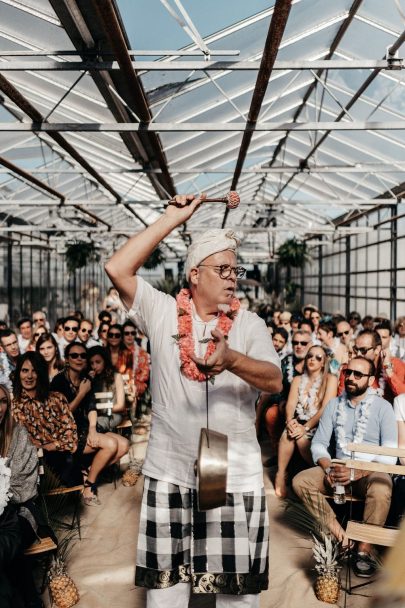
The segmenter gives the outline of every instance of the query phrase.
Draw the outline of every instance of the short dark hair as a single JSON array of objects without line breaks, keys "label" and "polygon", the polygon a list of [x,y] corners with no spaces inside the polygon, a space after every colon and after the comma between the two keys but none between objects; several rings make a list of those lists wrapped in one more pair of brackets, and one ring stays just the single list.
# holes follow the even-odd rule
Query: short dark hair
[{"label": "short dark hair", "polygon": [[65,319],[63,316],[62,318],[58,318],[55,323],[54,330],[55,334],[56,333],[59,327],[64,325]]},{"label": "short dark hair", "polygon": [[15,371],[13,377],[13,389],[14,397],[17,399],[21,398],[23,388],[21,382],[20,376],[22,367],[27,360],[30,361],[37,375],[36,398],[41,401],[46,401],[49,394],[49,384],[48,367],[43,357],[38,353],[34,351],[28,351],[25,353],[18,356]]},{"label": "short dark hair", "polygon": [[78,347],[83,348],[86,353],[86,357],[87,355],[88,350],[86,347],[83,343],[79,341],[77,342],[73,341],[66,345],[64,352],[65,359],[69,356],[70,350],[74,347]]},{"label": "short dark hair", "polygon": [[70,316],[65,317],[63,321],[63,325],[64,325],[68,322],[72,321],[78,323],[78,327],[80,326],[80,322],[78,318],[77,317],[73,315],[68,315]]},{"label": "short dark hair", "polygon": [[100,321],[106,317],[107,317],[111,320],[110,321],[112,320],[112,316],[110,312],[106,310],[101,310],[98,315],[98,320]]},{"label": "short dark hair", "polygon": [[360,314],[356,311],[351,311],[349,315],[349,321],[350,319],[357,320],[359,323],[361,320]]},{"label": "short dark hair", "polygon": [[321,321],[318,328],[319,330],[321,329],[328,333],[332,332],[334,337],[336,334],[336,325],[330,321]]},{"label": "short dark hair", "polygon": [[362,324],[369,323],[367,322],[373,321],[373,317],[370,315],[366,315],[362,320]]},{"label": "short dark hair", "polygon": [[[107,382],[111,384],[114,380],[114,376],[115,370],[113,365],[111,359],[110,353],[108,349],[100,345],[95,345],[88,350],[88,358],[89,362],[92,357],[97,355],[102,357],[104,364],[104,369],[101,376],[107,380]],[[97,382],[94,382],[95,379],[93,379],[93,384],[97,385]]]},{"label": "short dark hair", "polygon": [[21,325],[25,323],[29,322],[32,327],[32,319],[29,317],[21,317],[17,322],[17,328],[20,328]]},{"label": "short dark hair", "polygon": [[375,331],[380,330],[389,330],[390,334],[392,334],[392,328],[390,320],[386,319],[385,320],[381,320],[381,322],[377,325],[376,325],[374,329]]},{"label": "short dark hair", "polygon": [[272,336],[273,337],[278,334],[286,341],[284,342],[288,342],[289,335],[287,331],[282,327],[278,327],[280,328],[276,328],[273,333]]},{"label": "short dark hair", "polygon": [[13,335],[16,337],[17,337],[15,332],[12,330],[8,328],[1,330],[0,331],[0,344],[2,340],[2,339],[10,336]]},{"label": "short dark hair", "polygon": [[123,323],[122,327],[123,329],[128,326],[129,327],[133,327],[131,328],[137,329],[136,325],[135,324],[132,320],[128,319]]},{"label": "short dark hair", "polygon": [[302,327],[302,325],[308,325],[311,329],[312,334],[314,331],[314,324],[312,320],[310,319],[303,319],[299,324],[299,329],[303,328]]},{"label": "short dark hair", "polygon": [[356,356],[351,358],[350,362],[353,361],[359,360],[360,361],[366,361],[369,366],[369,372],[370,376],[374,376],[376,372],[376,370],[374,362],[364,357],[360,356]]},{"label": "short dark hair", "polygon": [[363,329],[358,334],[356,339],[362,336],[367,336],[367,335],[371,336],[373,348],[375,348],[382,345],[381,337],[380,336],[375,330],[367,329]]}]

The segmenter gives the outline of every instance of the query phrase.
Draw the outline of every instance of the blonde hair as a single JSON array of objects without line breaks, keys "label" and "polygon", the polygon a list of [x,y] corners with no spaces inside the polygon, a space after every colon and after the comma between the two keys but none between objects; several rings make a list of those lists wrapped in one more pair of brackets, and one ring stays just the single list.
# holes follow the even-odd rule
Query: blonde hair
[{"label": "blonde hair", "polygon": [[307,358],[313,348],[318,348],[322,350],[325,358],[324,361],[324,365],[322,371],[322,378],[320,386],[317,394],[318,400],[318,410],[321,405],[325,396],[328,378],[329,372],[329,358],[326,352],[322,346],[316,345],[312,345],[308,350],[307,354],[306,354],[303,372],[308,375],[307,362]]}]

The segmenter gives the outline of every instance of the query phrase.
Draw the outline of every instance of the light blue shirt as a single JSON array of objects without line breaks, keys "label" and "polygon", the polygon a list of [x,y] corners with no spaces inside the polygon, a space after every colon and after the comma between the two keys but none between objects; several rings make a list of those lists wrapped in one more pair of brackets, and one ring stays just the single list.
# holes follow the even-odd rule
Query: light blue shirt
[{"label": "light blue shirt", "polygon": [[[389,402],[375,394],[370,406],[368,414],[367,427],[361,443],[394,448],[398,447],[398,437],[397,426],[393,408]],[[332,458],[329,449],[332,433],[335,433],[336,443],[337,444],[336,422],[339,399],[338,397],[331,400],[327,405],[320,419],[318,427],[311,444],[311,451],[314,463],[318,463],[320,458]],[[356,424],[360,414],[361,405],[364,401],[354,405],[347,399],[345,405],[347,413],[345,424],[345,435],[346,443],[353,442]],[[389,464],[396,464],[396,457],[371,455],[367,454],[357,454],[355,458],[370,461],[374,461]],[[340,446],[336,444],[336,458],[343,459],[348,459],[348,455],[344,453]],[[373,392],[369,389],[366,396]]]}]

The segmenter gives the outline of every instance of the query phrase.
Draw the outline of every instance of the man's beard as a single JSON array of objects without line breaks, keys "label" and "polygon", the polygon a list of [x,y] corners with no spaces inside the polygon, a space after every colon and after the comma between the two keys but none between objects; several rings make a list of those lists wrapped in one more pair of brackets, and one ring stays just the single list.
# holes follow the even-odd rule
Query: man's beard
[{"label": "man's beard", "polygon": [[348,386],[345,382],[345,389],[348,395],[352,397],[356,397],[366,392],[367,388],[368,387],[354,386]]}]

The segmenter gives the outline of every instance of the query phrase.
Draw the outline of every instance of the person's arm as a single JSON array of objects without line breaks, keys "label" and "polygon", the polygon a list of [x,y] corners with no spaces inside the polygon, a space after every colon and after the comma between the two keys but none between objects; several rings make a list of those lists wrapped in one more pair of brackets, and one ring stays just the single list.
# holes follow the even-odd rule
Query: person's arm
[{"label": "person's arm", "polygon": [[43,445],[42,447],[49,451],[68,451],[72,453],[76,452],[78,441],[77,428],[72,414],[69,408],[66,398],[61,394],[54,394],[49,398],[52,400],[51,404],[59,424],[58,435],[57,439],[50,444]]},{"label": "person's arm", "polygon": [[79,406],[88,392],[91,390],[91,382],[88,378],[84,378],[80,383],[78,391],[75,397],[68,405],[71,412],[74,412]]},{"label": "person's arm", "polygon": [[105,266],[105,270],[119,294],[121,299],[129,310],[133,303],[137,287],[136,273],[160,242],[166,238],[171,232],[190,218],[206,196],[203,194],[196,198],[192,195],[176,196],[177,205],[168,205],[163,215],[155,222],[139,233],[130,238],[112,257]]},{"label": "person's arm", "polygon": [[298,394],[301,377],[296,375],[293,379],[289,393],[285,411],[286,417],[287,429],[289,425],[294,419],[294,415],[295,411],[298,401]]},{"label": "person's arm", "polygon": [[115,387],[116,399],[112,409],[112,412],[116,413],[123,412],[125,408],[125,393],[124,382],[121,374],[115,372],[114,377]]},{"label": "person's arm", "polygon": [[311,443],[311,452],[314,463],[322,466],[322,462],[321,459],[326,459],[330,460],[331,458],[329,451],[330,442],[334,428],[333,427],[333,415],[335,407],[335,401],[333,398],[326,406],[320,418],[317,429]]},{"label": "person's arm", "polygon": [[387,349],[385,356],[383,364],[385,371],[387,382],[391,388],[395,396],[405,393],[405,364],[401,361],[395,358],[391,359],[389,351]]},{"label": "person's arm", "polygon": [[96,427],[97,423],[97,410],[91,410],[88,414],[89,426],[89,430],[87,439],[87,443],[90,447],[95,448],[99,447],[98,435]]},{"label": "person's arm", "polygon": [[332,374],[328,374],[327,383],[326,387],[325,394],[320,407],[315,415],[310,419],[308,421],[306,425],[310,429],[316,427],[328,402],[332,399],[336,397],[337,393],[338,384],[338,380],[336,376]]}]

